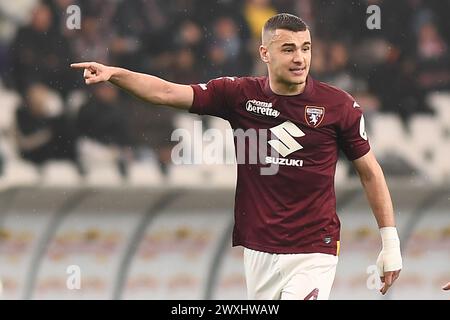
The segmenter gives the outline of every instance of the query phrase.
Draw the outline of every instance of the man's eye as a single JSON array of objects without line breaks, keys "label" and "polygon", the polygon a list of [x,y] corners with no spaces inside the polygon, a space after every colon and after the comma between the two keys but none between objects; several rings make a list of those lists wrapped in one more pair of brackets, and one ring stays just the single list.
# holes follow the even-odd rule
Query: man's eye
[{"label": "man's eye", "polygon": [[309,51],[310,49],[310,47],[304,47],[303,50],[305,52]]},{"label": "man's eye", "polygon": [[293,52],[293,49],[284,49],[283,52]]}]

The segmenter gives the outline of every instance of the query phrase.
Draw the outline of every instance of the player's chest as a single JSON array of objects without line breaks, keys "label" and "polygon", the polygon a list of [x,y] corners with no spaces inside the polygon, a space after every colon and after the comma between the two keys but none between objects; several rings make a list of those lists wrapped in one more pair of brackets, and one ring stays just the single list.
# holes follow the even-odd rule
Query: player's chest
[{"label": "player's chest", "polygon": [[235,106],[232,124],[235,129],[263,131],[266,130],[272,135],[279,136],[290,136],[294,138],[301,138],[305,143],[316,144],[326,143],[337,138],[336,125],[339,117],[334,106],[326,105],[322,103],[313,103],[298,101],[294,103],[291,101],[271,99],[267,100],[247,98],[241,101]]}]

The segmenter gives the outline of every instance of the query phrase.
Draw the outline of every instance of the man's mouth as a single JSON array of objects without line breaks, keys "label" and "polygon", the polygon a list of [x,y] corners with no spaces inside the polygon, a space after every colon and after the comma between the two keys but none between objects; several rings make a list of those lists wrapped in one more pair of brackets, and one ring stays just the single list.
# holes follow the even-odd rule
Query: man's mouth
[{"label": "man's mouth", "polygon": [[299,76],[303,75],[306,71],[306,67],[293,67],[288,70],[294,74],[294,75]]}]

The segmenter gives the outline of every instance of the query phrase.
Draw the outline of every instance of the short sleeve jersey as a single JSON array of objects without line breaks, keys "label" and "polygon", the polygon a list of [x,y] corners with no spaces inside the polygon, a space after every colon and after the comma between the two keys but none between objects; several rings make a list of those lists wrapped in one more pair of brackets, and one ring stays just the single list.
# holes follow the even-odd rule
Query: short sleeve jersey
[{"label": "short sleeve jersey", "polygon": [[[334,178],[339,149],[343,152],[350,161],[360,158],[368,152],[370,148],[364,126],[364,119],[361,109],[357,103],[347,92],[308,77],[304,92],[293,96],[277,95],[271,90],[268,77],[221,78],[212,80],[205,84],[193,85],[194,99],[190,112],[202,115],[210,115],[219,117],[229,121],[234,130],[255,130],[269,133],[266,146],[268,156],[254,164],[249,161],[238,162],[238,172],[235,199],[235,223],[233,233],[233,244],[264,252],[284,254],[299,253],[323,253],[337,255],[339,250],[340,222],[336,212],[336,200],[334,188]],[[279,167],[275,175],[263,175],[261,169],[275,164]],[[255,152],[254,148],[261,148],[259,141],[253,149],[245,143],[246,159],[250,159],[249,152]]]}]

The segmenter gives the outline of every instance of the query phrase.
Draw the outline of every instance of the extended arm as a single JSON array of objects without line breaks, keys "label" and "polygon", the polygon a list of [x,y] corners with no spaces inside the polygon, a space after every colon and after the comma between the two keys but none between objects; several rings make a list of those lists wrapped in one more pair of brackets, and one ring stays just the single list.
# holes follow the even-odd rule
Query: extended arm
[{"label": "extended arm", "polygon": [[377,263],[381,279],[384,284],[380,291],[384,295],[398,277],[402,267],[402,260],[400,250],[400,243],[395,225],[395,221],[392,202],[388,188],[381,168],[372,152],[370,150],[366,155],[354,161],[354,165],[359,175],[368,200],[371,207],[381,233],[383,248],[378,258]]},{"label": "extended arm", "polygon": [[164,80],[154,76],[135,72],[121,68],[107,66],[93,62],[85,62],[79,63],[71,64],[71,68],[84,69],[84,78],[87,85],[108,81],[134,95],[143,100],[156,105],[164,105],[171,106],[175,108],[188,110],[192,106],[193,100],[193,89],[188,85],[175,84]]}]

